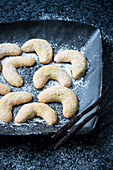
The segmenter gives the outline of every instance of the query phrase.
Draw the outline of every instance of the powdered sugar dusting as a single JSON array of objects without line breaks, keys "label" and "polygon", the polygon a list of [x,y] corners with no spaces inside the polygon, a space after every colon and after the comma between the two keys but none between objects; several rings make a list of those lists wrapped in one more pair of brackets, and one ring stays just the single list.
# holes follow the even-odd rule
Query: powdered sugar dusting
[{"label": "powdered sugar dusting", "polygon": [[[73,38],[66,42],[62,39],[57,36],[55,40],[54,41],[51,37],[49,41],[49,37],[48,39],[49,44],[50,43],[52,47],[54,52],[54,56],[59,52],[66,50],[76,50],[81,51],[82,54],[84,54],[87,60],[88,64],[88,68],[84,76],[77,80],[73,79],[72,77],[71,64],[69,63],[62,63],[58,64],[52,61],[50,64],[55,65],[53,64],[58,65],[65,69],[71,78],[72,82],[72,86],[69,88],[75,92],[78,98],[79,102],[79,111],[81,111],[89,104],[98,97],[98,91],[96,88],[100,87],[99,84],[99,79],[95,76],[95,67],[93,67],[92,62],[97,62],[97,64],[99,60],[98,60],[101,55],[98,49],[97,50],[89,48],[89,46],[85,45],[88,41],[88,38],[84,36],[83,31],[80,35],[76,35],[74,40]],[[25,131],[25,134],[31,134],[29,133],[35,134],[43,132],[55,132],[58,128],[62,126],[67,122],[69,121],[69,120],[63,117],[63,107],[61,103],[50,103],[49,106],[57,112],[58,118],[56,125],[50,127],[44,120],[36,116],[36,117],[20,125],[14,123],[14,119],[22,105],[16,106],[14,107],[13,112],[13,121],[8,124],[5,124],[0,122],[1,126],[6,132],[10,130],[11,134],[13,131],[20,133],[18,134],[23,134]],[[20,74],[24,81],[24,85],[22,87],[18,88],[9,85],[3,77],[2,72],[0,72],[0,82],[3,83],[7,84],[11,88],[13,92],[20,91],[24,91],[28,92],[33,95],[33,100],[30,102],[38,102],[37,96],[40,92],[49,87],[54,86],[60,86],[58,82],[57,81],[49,80],[43,88],[39,90],[36,89],[33,84],[33,76],[36,71],[41,67],[45,65],[39,63],[39,58],[35,52],[29,53],[22,52],[22,56],[25,57],[31,57],[35,58],[36,62],[35,66],[29,67],[19,68],[18,71],[19,75]],[[92,92],[90,87],[96,82],[98,81],[98,86],[94,87],[94,93],[96,93],[94,100],[91,93],[91,96],[88,91]],[[2,68],[5,63],[10,56],[2,59],[1,60]],[[23,43],[22,42],[22,37],[20,43],[16,43],[20,46],[21,43],[21,45],[25,42],[25,38]],[[97,68],[96,69],[99,69],[101,63],[99,63]],[[47,36],[44,33],[43,36]],[[83,40],[85,40],[84,42],[83,44]],[[40,37],[41,39],[41,34]],[[90,45],[90,40],[89,43]]]},{"label": "powdered sugar dusting", "polygon": [[[18,72],[24,80],[24,84],[22,87],[18,88],[10,86],[12,90],[12,91],[16,92],[17,91],[25,91],[31,93],[33,97],[33,101],[38,102],[37,96],[42,90],[52,86],[60,86],[60,85],[57,81],[51,80],[45,85],[43,89],[39,90],[35,89],[34,85],[33,84],[33,77],[34,73],[38,70],[39,67],[43,66],[43,65],[39,63],[39,61],[38,57],[36,53],[27,53],[23,52],[22,55],[24,57],[33,57],[36,61],[36,65],[28,68],[20,68],[19,67]],[[88,81],[84,83],[84,78],[82,77],[81,79],[77,80],[73,79],[72,76],[71,68],[71,64],[61,63],[59,64],[52,62],[51,65],[57,65],[63,68],[68,74],[71,77],[72,81],[72,85],[71,89],[77,94],[80,88],[83,90],[85,89],[83,88],[87,88],[89,82]],[[67,122],[68,122],[68,120],[62,116],[62,111],[61,106],[62,108],[61,104],[57,103],[51,103],[53,104],[49,104],[52,108],[53,106],[58,115],[58,123],[54,126],[59,127],[63,124]],[[24,125],[29,126],[36,126],[37,124],[36,122],[44,123],[46,125],[45,121],[43,119],[39,118],[36,117],[31,120],[29,120],[30,124],[28,123],[24,123]],[[15,107],[13,113],[14,117],[15,117],[20,108],[20,106],[16,106],[18,107]],[[2,67],[3,67],[5,63],[9,58],[10,57],[5,57],[7,58],[2,59]],[[0,78],[1,82],[4,83],[9,84],[5,82],[3,76],[1,73]],[[58,49],[60,50],[58,51],[64,51],[62,50],[67,49],[67,45],[66,47]],[[11,126],[15,125],[14,120],[12,124],[11,122]],[[58,46],[54,44],[54,48]],[[21,127],[21,126],[22,125],[18,126]],[[79,99],[79,94],[78,97]]]}]

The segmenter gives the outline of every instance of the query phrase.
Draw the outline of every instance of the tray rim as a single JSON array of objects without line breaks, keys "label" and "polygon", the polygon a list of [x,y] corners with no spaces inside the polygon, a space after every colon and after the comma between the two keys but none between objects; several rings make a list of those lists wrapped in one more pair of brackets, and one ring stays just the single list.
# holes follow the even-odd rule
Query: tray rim
[{"label": "tray rim", "polygon": [[49,19],[44,20],[46,19],[42,20],[26,20],[22,19],[24,20],[13,21],[5,22],[0,22],[0,24],[11,24],[16,23],[29,22],[42,22],[51,21],[55,22],[53,21],[57,22],[56,21],[60,22],[64,22],[77,23],[89,26],[100,30],[101,29],[97,27],[97,26],[89,24],[90,23],[86,23],[75,20],[76,21],[70,20],[61,20],[63,19],[59,20],[61,19],[56,20],[58,19],[51,20],[53,19],[49,20]]}]

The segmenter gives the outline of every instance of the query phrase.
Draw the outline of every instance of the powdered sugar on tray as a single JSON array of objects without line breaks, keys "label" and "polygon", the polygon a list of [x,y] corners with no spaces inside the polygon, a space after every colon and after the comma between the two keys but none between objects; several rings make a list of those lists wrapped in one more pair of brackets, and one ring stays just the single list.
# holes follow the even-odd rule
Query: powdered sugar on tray
[{"label": "powdered sugar on tray", "polygon": [[[59,43],[56,42],[51,39],[49,42],[50,43],[52,47],[54,52],[54,56],[58,53],[65,50],[75,50],[79,51],[83,54],[84,54],[87,60],[88,66],[88,67],[84,76],[77,80],[73,79],[72,74],[71,67],[71,63],[60,63],[58,64],[54,62],[54,57],[51,62],[50,65],[56,65],[60,66],[68,73],[71,78],[72,82],[72,86],[69,88],[75,92],[78,98],[79,104],[79,112],[80,112],[90,104],[97,98],[99,93],[97,89],[98,89],[100,81],[95,75],[97,70],[101,69],[100,64],[101,66],[101,61],[99,64],[99,58],[101,55],[99,50],[94,48],[91,48],[90,43],[92,43],[91,41],[87,39],[83,45],[82,41],[88,37],[83,37],[81,32],[81,35],[77,35],[77,44],[74,38],[73,43],[69,43],[67,40],[67,43],[60,43],[64,40],[58,39]],[[69,121],[69,119],[64,118],[63,113],[63,107],[61,103],[49,103],[48,105],[53,109],[55,110],[58,116],[58,120],[56,124],[55,125],[50,127],[44,120],[38,117],[36,117],[27,121],[27,122],[20,125],[14,123],[14,119],[22,105],[16,106],[14,107],[13,112],[13,119],[11,123],[5,124],[1,122],[0,123],[0,127],[11,133],[16,132],[20,134],[38,134],[44,132],[53,132],[57,131],[59,127],[63,126],[65,123]],[[21,77],[23,78],[24,82],[23,86],[19,88],[9,85],[3,77],[3,75],[1,71],[0,74],[0,82],[6,84],[11,88],[12,92],[20,91],[24,91],[28,92],[33,96],[33,100],[30,102],[38,102],[37,96],[40,92],[49,87],[54,86],[61,86],[58,82],[53,80],[49,80],[42,89],[38,90],[34,87],[33,82],[33,75],[40,67],[45,66],[39,62],[39,58],[35,52],[29,53],[22,52],[21,56],[26,57],[32,57],[36,60],[36,64],[32,67],[28,67],[20,68],[17,70]],[[3,67],[5,63],[11,56],[7,57],[4,57],[1,61],[2,67]],[[89,95],[89,90],[90,92],[96,94],[95,98],[91,97],[94,95]],[[95,70],[95,68],[92,63],[92,62],[98,65]],[[20,46],[23,44],[20,40],[21,44],[14,42]],[[95,86],[95,82],[98,82],[98,86]],[[89,87],[92,87],[93,85],[93,90]],[[0,98],[2,97],[1,95]]]},{"label": "powdered sugar on tray", "polygon": [[[18,72],[24,80],[24,84],[23,86],[19,88],[13,87],[8,84],[4,79],[2,74],[0,74],[0,81],[3,83],[5,83],[10,86],[12,90],[13,92],[20,91],[25,91],[31,93],[33,97],[33,101],[38,102],[37,96],[42,90],[42,89],[40,90],[35,89],[34,85],[33,84],[33,77],[34,73],[38,70],[39,67],[43,66],[43,65],[39,63],[39,60],[37,55],[35,54],[37,53],[23,53],[22,56],[25,57],[33,57],[36,61],[36,65],[28,68],[27,67],[23,68],[19,68],[18,71]],[[49,64],[51,64],[52,65],[58,65],[64,69],[66,70],[66,71],[72,79],[72,85],[71,89],[77,94],[80,89],[83,90],[84,90],[88,87],[89,81],[85,81],[84,83],[84,79],[83,77],[78,80],[73,79],[72,76],[71,68],[71,64],[63,63],[58,64],[54,62],[53,62]],[[62,116],[62,109],[63,109],[61,104],[57,103],[50,103],[52,104],[48,104],[57,112],[58,116],[58,123],[54,126],[59,127],[63,124],[69,121],[68,120]],[[15,124],[14,121],[10,123],[10,126],[18,129],[18,128],[23,127],[23,125],[27,127],[28,126],[30,127],[37,126],[37,122],[40,123],[42,123],[48,126],[43,119],[37,117],[31,120],[28,120],[27,123],[25,123],[21,125]],[[53,86],[60,86],[58,82],[56,81],[50,80],[44,87],[43,89]],[[18,107],[14,107],[13,114],[13,118],[15,117],[21,107],[22,106],[16,106]],[[1,60],[3,61],[1,62],[2,66],[3,67],[5,63],[9,58],[10,57],[7,57]],[[58,52],[62,51],[69,48],[66,46],[59,49]],[[56,48],[57,46],[57,44],[55,44],[54,43],[53,48]],[[79,94],[78,96],[78,97],[80,101]],[[5,124],[2,125],[5,126]],[[82,101],[81,104],[82,106]]]}]

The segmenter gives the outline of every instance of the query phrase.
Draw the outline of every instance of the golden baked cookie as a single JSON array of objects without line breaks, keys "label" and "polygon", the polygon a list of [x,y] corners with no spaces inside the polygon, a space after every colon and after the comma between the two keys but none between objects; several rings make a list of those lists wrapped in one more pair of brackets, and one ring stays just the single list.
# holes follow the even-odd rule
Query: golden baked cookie
[{"label": "golden baked cookie", "polygon": [[24,103],[26,103],[32,100],[32,95],[26,92],[11,92],[7,94],[0,99],[0,120],[5,123],[7,123],[11,121],[12,119],[12,110],[13,106],[18,105]]},{"label": "golden baked cookie", "polygon": [[[22,53],[21,49],[18,45],[10,43],[2,43],[4,44],[0,44],[0,59],[6,56],[19,55]],[[0,65],[0,71],[1,69],[1,63]]]},{"label": "golden baked cookie", "polygon": [[43,91],[37,96],[39,100],[41,103],[56,102],[61,102],[63,105],[63,113],[64,117],[69,118],[76,114],[76,113],[78,109],[78,101],[75,93],[71,90],[65,87],[63,87],[59,86],[59,87],[54,86],[49,88],[48,88]]},{"label": "golden baked cookie", "polygon": [[60,84],[61,85],[66,87],[70,87],[72,82],[71,83],[71,78],[69,76],[66,71],[59,66],[55,65],[46,65],[48,66],[44,66],[40,68],[40,69],[36,71],[33,77],[33,81],[35,88],[39,89],[43,87],[49,79],[57,80]]},{"label": "golden baked cookie", "polygon": [[47,104],[41,103],[29,103],[31,104],[26,104],[22,106],[17,115],[15,119],[15,122],[18,123],[23,123],[27,120],[32,118],[36,115],[42,118],[50,125],[51,125],[55,124],[57,120],[57,116],[55,111],[48,106]]},{"label": "golden baked cookie", "polygon": [[0,93],[1,95],[5,95],[10,92],[11,92],[11,88],[8,86],[2,83],[0,83]]},{"label": "golden baked cookie", "polygon": [[85,72],[87,68],[87,62],[83,54],[77,51],[73,50],[66,50],[61,52],[60,52],[57,54],[56,55],[54,58],[54,61],[58,62],[56,63],[66,62],[70,62],[72,65],[71,66],[73,78],[76,79],[80,78]]},{"label": "golden baked cookie", "polygon": [[52,59],[53,55],[53,51],[51,46],[46,40],[40,39],[31,39],[24,43],[22,47],[23,51],[28,52],[34,52],[34,50],[37,54],[39,58],[40,63],[45,64],[50,63]]},{"label": "golden baked cookie", "polygon": [[13,57],[8,60],[6,62],[3,68],[3,75],[5,79],[6,79],[8,83],[12,85],[12,86],[19,87],[23,85],[23,80],[22,78],[18,73],[16,69],[22,67],[28,67],[34,65],[35,61],[36,60],[32,57],[19,57],[15,58],[17,57]]}]

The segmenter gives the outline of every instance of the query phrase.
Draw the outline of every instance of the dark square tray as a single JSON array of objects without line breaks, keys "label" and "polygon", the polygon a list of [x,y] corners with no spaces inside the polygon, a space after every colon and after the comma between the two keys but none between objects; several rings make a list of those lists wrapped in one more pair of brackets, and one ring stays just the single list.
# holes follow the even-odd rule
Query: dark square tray
[{"label": "dark square tray", "polygon": [[[87,60],[88,64],[88,69],[84,77],[78,80],[73,80],[71,72],[71,65],[67,63],[58,64],[66,70],[72,79],[72,85],[71,89],[77,94],[79,101],[79,113],[93,103],[101,95],[102,85],[102,46],[100,30],[99,29],[89,25],[75,22],[63,21],[23,21],[25,22],[7,23],[0,23],[0,43],[10,42],[13,43],[17,43],[20,47],[25,42],[30,39],[34,38],[38,38],[47,40],[52,46],[55,54],[62,50],[69,49],[74,49],[82,52],[85,56]],[[58,120],[57,124],[53,126],[49,126],[40,118],[36,117],[33,119],[28,121],[22,125],[18,125],[14,123],[14,118],[21,106],[14,107],[13,112],[13,121],[4,125],[1,121],[0,124],[0,134],[5,135],[20,135],[43,134],[47,134],[55,132],[69,120],[63,117],[62,112],[62,105],[59,103],[51,103],[50,106],[56,111],[58,116]],[[24,85],[20,88],[13,87],[8,84],[3,77],[2,72],[0,72],[0,82],[5,83],[11,87],[12,91],[27,91],[33,95],[33,101],[38,102],[37,96],[40,92],[46,88],[54,85],[59,86],[58,82],[50,80],[41,91],[34,88],[32,78],[33,80],[33,73],[44,64],[40,64],[37,55],[34,53],[24,53],[23,51],[22,56],[33,56],[36,60],[36,64],[34,67],[26,68],[21,68],[17,70],[24,79]],[[79,133],[87,133],[94,129],[97,121],[97,117],[95,117],[83,127]],[[2,68],[6,60],[10,57],[6,57],[2,59],[1,58]],[[52,61],[50,64],[57,64]],[[93,111],[97,109],[96,107]],[[87,114],[88,116],[91,112]]]}]

